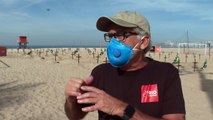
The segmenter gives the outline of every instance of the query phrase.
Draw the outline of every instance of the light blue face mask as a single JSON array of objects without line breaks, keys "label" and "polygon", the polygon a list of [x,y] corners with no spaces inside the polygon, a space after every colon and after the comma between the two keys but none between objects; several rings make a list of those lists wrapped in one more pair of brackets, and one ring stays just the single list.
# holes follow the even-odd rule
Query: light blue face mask
[{"label": "light blue face mask", "polygon": [[111,38],[109,45],[107,47],[107,54],[109,61],[112,66],[117,67],[124,66],[122,65],[128,64],[129,60],[130,62],[131,56],[132,56],[134,52],[133,53],[133,48],[130,46],[128,46],[123,43],[119,41],[114,38]]}]

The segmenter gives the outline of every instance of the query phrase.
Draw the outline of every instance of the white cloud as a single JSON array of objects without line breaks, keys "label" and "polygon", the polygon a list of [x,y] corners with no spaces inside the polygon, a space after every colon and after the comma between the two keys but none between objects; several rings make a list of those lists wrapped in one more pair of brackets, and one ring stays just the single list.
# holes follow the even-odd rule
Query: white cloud
[{"label": "white cloud", "polygon": [[33,5],[42,3],[48,0],[0,0],[0,6],[1,6],[5,8],[17,8],[15,9],[22,8],[27,8],[33,6]]},{"label": "white cloud", "polygon": [[112,4],[118,6],[128,8],[133,8],[137,10],[143,9],[141,10],[145,10],[144,9],[151,11],[163,11],[168,12],[181,14],[186,15],[195,16],[193,17],[198,17],[202,20],[212,20],[213,16],[213,11],[212,4],[213,6],[213,1],[209,0],[170,0],[130,0],[132,1],[126,0],[115,0],[117,1],[111,0]]},{"label": "white cloud", "polygon": [[25,21],[31,18],[31,17],[28,13],[24,12],[14,11],[10,11],[12,12],[0,12],[0,17],[2,22],[6,22],[6,23],[10,22],[14,22],[17,21],[15,22]]},{"label": "white cloud", "polygon": [[18,12],[12,12],[12,16],[16,16],[16,18],[25,18],[23,19],[27,18],[30,18],[31,17],[28,13]]},{"label": "white cloud", "polygon": [[31,18],[30,14],[28,10],[28,8],[34,6],[32,5],[41,4],[46,1],[48,0],[0,0],[0,7],[3,9],[0,9],[0,18],[3,18],[1,19],[6,21],[15,20],[19,20],[24,21],[30,18]]},{"label": "white cloud", "polygon": [[2,5],[6,5],[7,6],[15,4],[15,3],[19,1],[17,0],[0,0],[0,2]]},{"label": "white cloud", "polygon": [[22,8],[27,8],[37,4],[40,4],[48,0],[25,0],[27,4]]}]

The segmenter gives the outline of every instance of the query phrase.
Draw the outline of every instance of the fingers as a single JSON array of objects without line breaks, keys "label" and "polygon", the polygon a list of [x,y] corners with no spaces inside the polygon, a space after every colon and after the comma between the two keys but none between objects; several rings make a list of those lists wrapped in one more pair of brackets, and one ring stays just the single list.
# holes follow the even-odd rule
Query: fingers
[{"label": "fingers", "polygon": [[81,88],[80,86],[81,90],[89,92],[102,93],[102,90],[99,89],[91,86],[81,86]]},{"label": "fingers", "polygon": [[93,76],[91,75],[87,77],[84,81],[86,84],[87,85],[91,84],[93,80]]},{"label": "fingers", "polygon": [[83,94],[77,96],[77,99],[82,99],[89,98],[93,98],[98,96],[98,93],[91,92],[87,92]]},{"label": "fingers", "polygon": [[80,91],[81,84],[84,82],[80,79],[74,78],[75,79],[71,79],[70,82],[69,80],[66,86],[65,87],[65,95],[66,97],[71,96],[77,96],[81,94]]},{"label": "fingers", "polygon": [[84,99],[79,99],[76,101],[80,104],[94,104],[98,101],[97,100],[96,98],[88,98]]},{"label": "fingers", "polygon": [[98,97],[99,97],[98,93],[92,92],[87,92],[78,96],[77,97],[77,102],[80,104],[96,104],[98,101]]},{"label": "fingers", "polygon": [[87,92],[78,96],[77,97],[77,103],[84,105],[89,104],[89,106],[81,108],[83,109],[81,110],[85,112],[89,112],[93,111],[98,110],[98,104],[99,98],[99,94],[95,92]]},{"label": "fingers", "polygon": [[[82,111],[87,112],[96,111],[94,110],[99,110],[106,113],[114,115],[115,115],[120,112],[116,110],[117,107],[121,105],[122,102],[113,97],[109,95],[103,91],[97,88],[90,86],[80,86],[81,90],[86,91],[86,92],[78,96],[77,97],[77,103],[84,105],[89,104],[90,106],[83,107],[82,110]],[[90,104],[94,104],[95,105],[90,105]]]},{"label": "fingers", "polygon": [[90,112],[98,110],[98,109],[97,105],[93,105],[91,106],[82,108],[82,111],[85,112]]},{"label": "fingers", "polygon": [[[84,93],[88,91],[84,91],[84,89],[81,89],[81,86],[88,85],[92,83],[93,79],[93,77],[91,75],[84,80],[77,78],[73,78],[70,80],[68,82],[65,87],[65,92],[66,100],[70,102],[71,103],[76,103],[76,102],[80,104],[95,103],[97,100],[95,98],[91,98],[95,96],[95,94],[84,94]],[[79,96],[83,97],[79,99],[76,98]],[[90,108],[89,110],[94,110],[94,108],[92,109]],[[90,97],[89,99],[86,97]],[[83,94],[83,96],[81,96],[81,95]],[[84,98],[86,99],[83,99]]]},{"label": "fingers", "polygon": [[89,75],[91,76],[89,76],[84,80],[77,78],[73,78],[70,80],[68,82],[65,87],[65,95],[66,97],[73,96],[71,97],[76,97],[82,94],[83,93],[85,92],[81,90],[84,90],[79,88],[82,87],[80,86],[91,84],[93,80],[93,76]]},{"label": "fingers", "polygon": [[85,93],[78,96],[77,97],[77,102],[80,104],[93,104],[95,105],[91,105],[87,107],[83,107],[82,110],[82,111],[87,112],[91,112],[99,109],[98,105],[99,107],[100,105],[99,101],[100,99],[100,94],[102,91],[94,87],[88,86],[83,86],[80,88],[84,91],[86,91]]},{"label": "fingers", "polygon": [[72,91],[68,94],[71,96],[76,96],[76,97],[82,94],[79,92],[74,92]]}]

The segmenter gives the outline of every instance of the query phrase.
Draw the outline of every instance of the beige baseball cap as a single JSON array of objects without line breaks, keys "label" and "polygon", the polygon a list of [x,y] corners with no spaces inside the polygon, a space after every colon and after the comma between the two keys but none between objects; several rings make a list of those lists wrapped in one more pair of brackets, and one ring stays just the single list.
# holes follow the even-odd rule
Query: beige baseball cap
[{"label": "beige baseball cap", "polygon": [[138,27],[142,29],[148,34],[150,35],[150,27],[149,23],[146,18],[142,15],[134,11],[121,11],[123,12],[118,12],[115,16],[111,17],[109,17],[103,16],[98,19],[96,25],[97,29],[101,31],[107,32],[108,30],[109,25],[114,24],[124,27]]}]

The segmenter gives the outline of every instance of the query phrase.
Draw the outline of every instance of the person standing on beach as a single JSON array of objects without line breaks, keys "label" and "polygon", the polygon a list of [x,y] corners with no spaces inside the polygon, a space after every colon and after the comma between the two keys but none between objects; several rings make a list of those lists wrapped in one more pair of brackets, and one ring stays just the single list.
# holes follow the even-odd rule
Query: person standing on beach
[{"label": "person standing on beach", "polygon": [[109,42],[107,49],[107,55],[110,63],[101,64],[93,69],[90,76],[84,80],[77,78],[72,78],[67,84],[65,88],[65,94],[66,98],[65,107],[65,111],[68,118],[72,120],[82,119],[89,112],[98,110],[99,120],[156,120],[160,119],[173,120],[185,120],[185,106],[179,74],[177,69],[172,64],[163,62],[156,61],[150,58],[145,57],[145,54],[149,51],[151,44],[150,26],[146,18],[137,12],[131,11],[123,11],[118,13],[112,17],[100,17],[97,21],[97,29],[106,33],[104,35],[105,41]]}]

